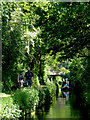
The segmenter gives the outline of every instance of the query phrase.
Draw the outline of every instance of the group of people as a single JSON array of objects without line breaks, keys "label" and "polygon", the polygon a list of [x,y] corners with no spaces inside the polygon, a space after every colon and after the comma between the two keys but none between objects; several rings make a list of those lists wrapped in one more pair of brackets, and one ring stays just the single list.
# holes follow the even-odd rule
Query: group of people
[{"label": "group of people", "polygon": [[30,70],[30,68],[28,68],[28,71],[24,74],[26,75],[23,75],[23,71],[20,71],[20,74],[18,76],[18,80],[17,78],[19,86],[22,87],[23,87],[25,83],[27,87],[28,86],[30,85],[30,88],[33,82],[34,82],[33,79],[33,74]]}]

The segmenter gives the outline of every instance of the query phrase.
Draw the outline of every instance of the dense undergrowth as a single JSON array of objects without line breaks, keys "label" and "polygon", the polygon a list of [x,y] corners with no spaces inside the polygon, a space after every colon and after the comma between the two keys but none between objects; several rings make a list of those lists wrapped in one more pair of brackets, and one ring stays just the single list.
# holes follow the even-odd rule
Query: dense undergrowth
[{"label": "dense undergrowth", "polygon": [[4,97],[0,98],[0,119],[4,118],[2,119],[9,118],[13,118],[11,119],[16,118],[17,118],[21,116],[20,114],[21,112],[21,110],[20,110],[18,105],[16,104],[14,104],[12,97]]},{"label": "dense undergrowth", "polygon": [[89,101],[90,95],[89,90],[90,92],[89,85],[90,76],[89,74],[90,64],[89,60],[90,61],[88,58],[78,57],[80,58],[75,58],[72,62],[72,64],[70,66],[70,75],[71,79],[72,91],[75,96],[74,100],[73,98],[74,101],[72,101],[74,104],[73,103],[74,107],[76,106],[75,103],[79,106],[80,110],[81,108],[84,115],[85,113],[87,116],[88,117],[90,113],[90,111],[89,107],[90,103]]},{"label": "dense undergrowth", "polygon": [[[0,111],[0,115],[1,119],[4,118],[19,118],[20,116],[24,116],[26,113],[31,112],[35,110],[40,107],[48,101],[51,101],[54,96],[56,93],[56,87],[54,83],[53,82],[49,82],[45,87],[37,87],[39,88],[32,87],[28,87],[20,89],[17,89],[14,94],[10,97],[5,98],[1,98],[1,102],[2,101],[4,100],[5,101],[2,105],[2,111]],[[6,102],[5,100],[6,99]]]}]

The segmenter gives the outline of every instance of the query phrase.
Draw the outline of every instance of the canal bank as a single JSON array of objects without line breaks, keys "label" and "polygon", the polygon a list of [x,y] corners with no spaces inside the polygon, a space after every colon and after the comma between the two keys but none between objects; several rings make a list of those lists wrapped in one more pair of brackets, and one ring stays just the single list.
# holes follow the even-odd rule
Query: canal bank
[{"label": "canal bank", "polygon": [[50,104],[51,103],[46,103],[42,108],[38,109],[35,111],[31,113],[31,117],[28,113],[24,120],[26,120],[32,118],[36,118],[38,120],[44,120],[42,119],[47,120],[49,118],[72,118],[76,119],[75,118],[80,120],[83,119],[81,112],[77,107],[75,108],[72,107],[71,102],[71,97],[70,99],[71,94],[68,90],[67,92],[62,91],[57,95],[59,96],[55,96],[53,99],[52,103]]}]

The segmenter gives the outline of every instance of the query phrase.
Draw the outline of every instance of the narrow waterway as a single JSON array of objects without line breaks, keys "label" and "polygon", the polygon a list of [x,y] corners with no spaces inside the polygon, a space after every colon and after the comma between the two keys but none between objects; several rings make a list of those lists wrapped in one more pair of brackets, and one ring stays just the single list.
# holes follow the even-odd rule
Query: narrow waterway
[{"label": "narrow waterway", "polygon": [[37,118],[37,120],[44,120],[42,119],[47,120],[49,118],[76,118],[80,120],[81,120],[82,116],[79,109],[75,108],[72,107],[70,100],[70,92],[68,91],[66,92],[62,92],[57,96],[59,97],[54,97],[53,100],[52,104],[48,104],[48,103],[40,109],[37,110],[31,114],[31,117],[29,117],[29,115],[28,114],[25,120],[27,120],[27,118],[33,118]]}]

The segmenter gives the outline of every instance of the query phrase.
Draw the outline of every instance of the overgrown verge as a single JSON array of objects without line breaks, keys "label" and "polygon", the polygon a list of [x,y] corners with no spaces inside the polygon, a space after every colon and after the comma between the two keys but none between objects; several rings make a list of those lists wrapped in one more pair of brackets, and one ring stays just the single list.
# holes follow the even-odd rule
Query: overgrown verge
[{"label": "overgrown verge", "polygon": [[74,103],[78,104],[78,105],[84,114],[84,115],[86,114],[88,118],[88,116],[90,111],[89,108],[90,103],[89,100],[90,93],[89,92],[89,86],[90,74],[89,76],[90,63],[88,59],[84,58],[80,57],[82,58],[78,57],[80,58],[75,58],[72,62],[71,66],[70,67],[70,73],[71,79],[72,91],[75,95]]},{"label": "overgrown verge", "polygon": [[47,83],[45,87],[36,87],[38,88],[31,87],[31,88],[29,87],[21,89],[18,89],[13,96],[14,102],[14,103],[19,105],[20,110],[24,111],[22,112],[24,113],[31,112],[35,110],[40,107],[47,102],[52,100],[52,99],[56,93],[56,87],[54,83],[52,82],[48,82],[50,83]]},{"label": "overgrown verge", "polygon": [[[1,119],[4,118],[20,118],[18,117],[23,116],[27,113],[30,113],[35,110],[41,107],[45,104],[47,104],[47,102],[51,103],[53,97],[55,96],[56,92],[56,85],[52,82],[48,82],[45,87],[28,87],[16,90],[14,94],[13,93],[12,97],[2,98],[0,100],[2,101],[0,102],[2,106],[1,105],[2,110],[0,111],[0,115]],[[3,101],[3,105],[2,103]]]},{"label": "overgrown verge", "polygon": [[20,110],[18,105],[16,104],[14,104],[13,99],[10,97],[3,97],[1,98],[0,96],[0,119],[10,118],[15,119],[13,118],[18,118],[22,115],[19,114],[23,111]]}]

